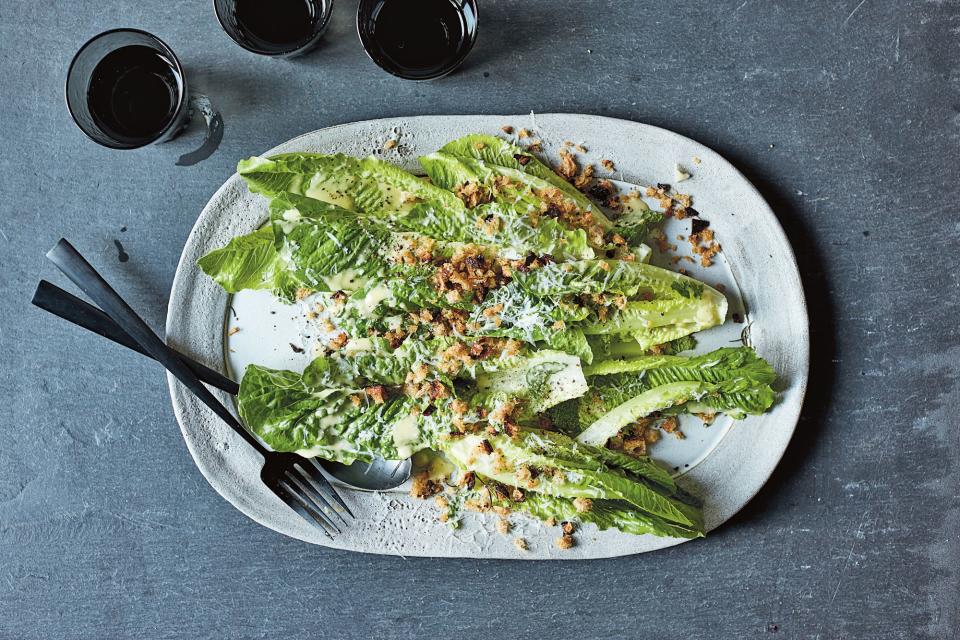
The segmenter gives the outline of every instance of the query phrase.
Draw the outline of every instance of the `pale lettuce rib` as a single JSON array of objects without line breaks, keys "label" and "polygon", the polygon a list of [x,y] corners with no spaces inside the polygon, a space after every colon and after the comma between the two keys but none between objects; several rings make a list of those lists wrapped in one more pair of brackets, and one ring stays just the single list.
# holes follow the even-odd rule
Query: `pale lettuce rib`
[{"label": "pale lettuce rib", "polygon": [[688,382],[684,381],[666,384],[641,393],[605,414],[576,437],[579,442],[595,446],[602,446],[624,427],[640,418],[685,402],[707,392],[707,385],[700,382]]}]

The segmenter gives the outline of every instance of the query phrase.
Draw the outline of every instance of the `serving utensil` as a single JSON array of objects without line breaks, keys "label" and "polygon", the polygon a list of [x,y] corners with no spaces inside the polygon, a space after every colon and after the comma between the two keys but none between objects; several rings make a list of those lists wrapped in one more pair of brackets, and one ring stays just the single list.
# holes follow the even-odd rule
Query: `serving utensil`
[{"label": "serving utensil", "polygon": [[[41,280],[33,296],[32,305],[148,357],[154,358],[106,314],[91,304],[45,280]],[[408,480],[413,466],[409,459],[400,461],[377,458],[369,463],[357,461],[352,464],[344,464],[327,460],[316,460],[326,472],[347,486],[364,491],[387,491],[398,487]],[[240,390],[240,385],[224,375],[176,351],[178,356],[196,375],[203,382],[235,397]]]},{"label": "serving utensil", "polygon": [[[265,485],[279,498],[306,521],[329,539],[341,532],[333,516],[346,526],[345,513],[353,519],[353,513],[323,474],[316,460],[288,453],[270,451],[246,430],[238,420],[200,381],[196,372],[182,360],[182,356],[167,346],[69,242],[62,238],[46,256],[100,307],[102,315],[86,310],[86,319],[98,321],[100,329],[96,332],[147,355],[160,363],[264,458],[264,464],[260,476]],[[37,290],[49,299],[52,284]],[[102,322],[105,316],[116,324],[114,328]],[[130,345],[132,341],[139,349]]]},{"label": "serving utensil", "polygon": [[[32,300],[32,304],[70,322],[148,357],[153,357],[101,310],[94,306],[45,280],[40,280]],[[408,480],[411,474],[412,464],[410,460],[392,461],[377,458],[370,463],[357,461],[349,465],[325,460],[317,460],[327,473],[346,485],[359,490],[384,491],[398,487]],[[178,356],[196,375],[200,381],[234,396],[239,393],[239,385],[235,381],[177,351]]]}]

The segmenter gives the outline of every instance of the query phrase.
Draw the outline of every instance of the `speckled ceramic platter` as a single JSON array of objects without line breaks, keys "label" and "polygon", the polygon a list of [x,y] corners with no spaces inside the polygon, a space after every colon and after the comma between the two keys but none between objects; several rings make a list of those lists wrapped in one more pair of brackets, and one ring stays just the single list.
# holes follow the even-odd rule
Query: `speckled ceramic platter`
[{"label": "speckled ceramic platter", "polygon": [[[639,185],[673,181],[678,163],[693,175],[677,189],[693,196],[695,207],[710,223],[723,247],[722,260],[706,271],[691,269],[692,275],[711,283],[724,283],[731,303],[727,324],[699,335],[701,351],[744,338],[778,371],[780,398],[769,414],[740,421],[683,427],[689,438],[651,451],[675,468],[679,483],[703,500],[707,530],[715,529],[745,505],[763,486],[782,456],[797,423],[806,387],[809,355],[808,322],[801,283],[792,250],[773,212],[753,186],[728,161],[699,143],[664,129],[627,121],[588,115],[533,114],[524,116],[431,116],[383,119],[342,125],[307,133],[264,154],[298,151],[376,155],[417,172],[417,157],[469,132],[498,133],[502,125],[528,128],[542,140],[545,154],[554,161],[563,141],[570,140],[588,146],[587,160],[611,159],[617,164],[612,179]],[[410,498],[404,490],[377,494],[343,489],[358,521],[332,542],[320,536],[259,483],[259,457],[172,377],[168,381],[174,408],[189,449],[199,469],[217,491],[250,518],[277,531],[308,542],[358,551],[408,556],[570,559],[609,557],[650,551],[682,542],[675,539],[630,535],[583,526],[574,549],[559,551],[552,543],[559,533],[520,515],[514,516],[515,535],[526,538],[530,550],[521,553],[508,537],[495,532],[495,518],[469,513],[456,530],[438,521],[434,502]],[[296,330],[297,309],[279,307],[259,294],[229,297],[194,265],[200,256],[261,225],[267,218],[266,200],[248,192],[240,176],[234,175],[212,196],[187,240],[172,288],[166,328],[168,343],[209,365],[234,375],[250,362],[297,369],[307,364],[288,345],[300,338]],[[683,227],[667,226],[668,238],[683,232]],[[400,141],[393,150],[382,150],[387,139]]]}]

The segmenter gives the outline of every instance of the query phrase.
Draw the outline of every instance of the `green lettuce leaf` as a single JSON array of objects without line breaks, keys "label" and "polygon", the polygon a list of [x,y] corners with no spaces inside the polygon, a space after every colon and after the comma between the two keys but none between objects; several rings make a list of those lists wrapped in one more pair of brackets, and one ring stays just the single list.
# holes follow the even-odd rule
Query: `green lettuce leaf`
[{"label": "green lettuce leaf", "polygon": [[[606,230],[612,229],[614,224],[585,196],[574,189],[562,189],[552,182],[513,168],[488,163],[472,157],[457,156],[441,151],[419,157],[420,164],[435,185],[454,192],[471,182],[491,191],[495,201],[512,206],[522,205],[537,210],[547,203],[539,193],[556,189],[561,191],[562,197],[573,203],[579,210],[592,213],[596,222]],[[493,190],[493,182],[497,177],[509,178],[509,184]]]},{"label": "green lettuce leaf", "polygon": [[366,400],[357,406],[351,399],[360,390],[348,388],[319,388],[308,385],[300,374],[252,365],[244,373],[238,396],[238,410],[245,425],[275,451],[295,452],[308,457],[315,456],[348,464],[356,460],[369,461],[378,456],[388,459],[405,458],[428,445],[426,436],[421,433],[422,424],[410,413],[415,401],[405,397],[393,398],[380,405]]},{"label": "green lettuce leaf", "polygon": [[[537,430],[524,430],[516,438],[470,434],[440,442],[441,449],[447,457],[461,468],[509,485],[517,483],[516,475],[521,466],[540,470],[535,485],[529,488],[537,493],[566,498],[582,498],[626,501],[638,509],[677,524],[703,532],[702,516],[698,508],[679,499],[661,486],[623,470],[610,466],[596,453],[597,449],[578,443],[559,433]],[[493,453],[484,453],[483,442],[489,443]]]},{"label": "green lettuce leaf", "polygon": [[333,155],[302,153],[288,153],[267,158],[253,157],[238,163],[238,172],[247,183],[251,191],[271,197],[288,192],[327,202],[351,211],[384,215],[401,215],[420,202],[428,202],[444,208],[463,209],[464,205],[456,196],[421,179],[388,162],[373,158],[358,159],[339,154]]},{"label": "green lettuce leaf", "polygon": [[596,444],[604,442],[624,426],[656,411],[670,413],[681,411],[711,413],[722,411],[736,418],[765,412],[775,402],[775,394],[771,386],[775,379],[773,368],[748,347],[719,349],[707,354],[696,356],[647,355],[621,360],[606,360],[583,368],[591,389],[583,396],[553,409],[550,415],[558,427],[568,433],[580,434],[580,441]]},{"label": "green lettuce leaf", "polygon": [[552,520],[560,522],[592,523],[601,530],[614,529],[636,535],[650,534],[661,537],[690,538],[703,537],[702,530],[682,526],[637,509],[628,502],[617,500],[593,500],[589,511],[578,511],[572,499],[534,492],[527,492],[522,501],[515,501],[491,487],[488,494],[492,496],[493,505],[523,512],[543,521]]},{"label": "green lettuce leaf", "polygon": [[470,134],[447,143],[439,151],[460,158],[471,158],[482,161],[487,165],[493,165],[524,173],[538,179],[549,183],[568,194],[573,199],[581,202],[586,199],[577,189],[534,155],[524,148],[491,135],[481,134]]},{"label": "green lettuce leaf", "polygon": [[282,259],[275,245],[273,232],[269,226],[247,235],[234,238],[223,248],[212,251],[198,260],[197,265],[228,293],[234,293],[246,289],[267,289],[282,290],[288,288],[289,275],[286,261]]}]

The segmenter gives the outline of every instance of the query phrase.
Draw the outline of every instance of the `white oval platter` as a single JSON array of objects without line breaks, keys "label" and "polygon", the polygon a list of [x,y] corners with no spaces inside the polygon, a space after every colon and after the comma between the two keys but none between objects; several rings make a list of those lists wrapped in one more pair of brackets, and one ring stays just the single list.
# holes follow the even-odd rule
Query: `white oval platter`
[{"label": "white oval platter", "polygon": [[[439,148],[447,141],[471,132],[498,133],[503,125],[530,129],[553,161],[565,140],[587,146],[587,161],[614,160],[617,169],[604,173],[618,182],[641,185],[673,182],[678,163],[693,175],[674,188],[693,197],[695,207],[709,222],[723,248],[722,259],[706,270],[681,261],[695,277],[725,285],[731,308],[725,325],[697,335],[699,352],[737,341],[746,326],[750,342],[778,373],[779,400],[769,413],[733,423],[725,418],[706,428],[694,419],[683,424],[686,440],[667,439],[653,447],[652,456],[673,467],[681,484],[703,500],[707,530],[714,529],[740,510],[762,487],[785,451],[799,417],[807,380],[809,356],[808,321],[800,277],[789,242],[770,207],[744,176],[718,154],[693,140],[657,127],[607,117],[567,114],[533,114],[525,116],[428,116],[383,119],[341,125],[311,132],[268,151],[263,155],[296,151],[349,154],[360,157],[373,154],[418,173],[416,158]],[[512,517],[514,528],[508,537],[495,532],[495,517],[467,513],[457,529],[440,522],[433,501],[411,498],[404,489],[379,494],[342,489],[358,519],[333,541],[324,538],[285,506],[259,482],[260,457],[172,377],[168,377],[173,406],[191,455],[207,480],[225,498],[253,520],[284,534],[312,543],[365,552],[411,556],[540,559],[585,559],[641,553],[677,544],[682,540],[600,531],[591,525],[581,527],[574,549],[558,550],[552,542],[560,533],[519,514]],[[261,225],[267,219],[266,199],[248,192],[242,179],[235,174],[215,193],[199,217],[185,245],[172,287],[166,330],[168,343],[210,366],[238,377],[248,362],[300,370],[308,363],[309,350],[299,308],[274,302],[269,295],[258,292],[229,297],[194,265],[200,256]],[[683,221],[670,220],[666,228],[667,237],[682,250],[684,243],[673,238],[690,232]],[[524,537],[530,549],[520,552],[513,544],[513,537]],[[384,152],[385,141],[398,140],[396,148]],[[654,262],[669,265],[667,256],[655,256]],[[307,350],[302,355],[293,350],[290,343]],[[221,400],[232,406],[232,399],[221,393]]]}]

